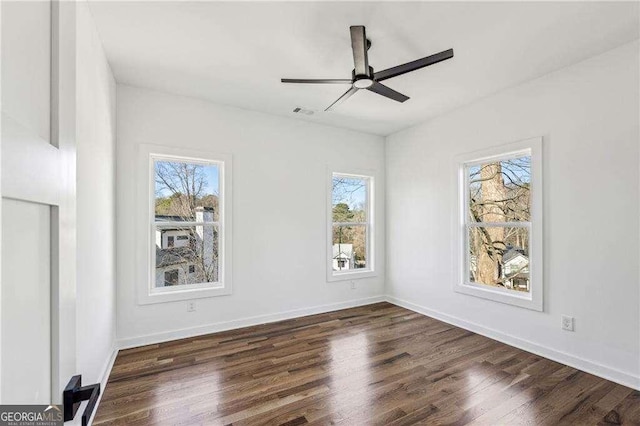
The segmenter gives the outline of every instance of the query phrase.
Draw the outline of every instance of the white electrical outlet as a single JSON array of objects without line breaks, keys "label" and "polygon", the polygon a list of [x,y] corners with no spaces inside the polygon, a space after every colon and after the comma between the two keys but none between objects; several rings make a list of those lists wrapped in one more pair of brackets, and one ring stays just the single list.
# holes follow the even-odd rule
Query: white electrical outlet
[{"label": "white electrical outlet", "polygon": [[196,310],[196,302],[194,301],[188,301],[187,308],[187,312],[195,312]]},{"label": "white electrical outlet", "polygon": [[354,281],[350,281],[350,285],[352,290],[355,290],[356,288],[356,282]]},{"label": "white electrical outlet", "polygon": [[566,315],[562,315],[561,320],[561,325],[563,330],[570,331],[574,331],[574,318]]}]

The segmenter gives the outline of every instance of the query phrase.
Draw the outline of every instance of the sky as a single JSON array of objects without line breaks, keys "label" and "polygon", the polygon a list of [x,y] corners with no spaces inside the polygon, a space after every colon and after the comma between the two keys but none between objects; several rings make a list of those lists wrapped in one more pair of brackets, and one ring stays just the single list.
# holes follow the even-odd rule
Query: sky
[{"label": "sky", "polygon": [[[500,161],[503,165],[503,172],[509,174],[512,179],[518,180],[523,183],[530,183],[531,163],[531,156],[525,156],[523,157],[519,157],[511,160],[515,165],[508,166],[504,166],[505,161]],[[468,168],[469,175],[473,175],[479,172],[481,166],[477,165],[476,166],[472,166]]]},{"label": "sky", "polygon": [[352,211],[353,210],[364,205],[366,200],[366,186],[363,179],[343,177],[338,178],[341,183],[337,184],[338,179],[334,176],[333,185],[334,189],[333,194],[333,199],[332,201],[334,206],[339,203],[347,203]]},{"label": "sky", "polygon": [[[204,194],[219,194],[219,170],[218,165],[212,164],[214,165],[203,165],[202,168],[205,174],[206,184],[204,191]],[[156,197],[166,197],[172,194],[166,188],[160,191],[156,191]],[[166,161],[155,161],[156,172],[160,163],[173,163]]]}]

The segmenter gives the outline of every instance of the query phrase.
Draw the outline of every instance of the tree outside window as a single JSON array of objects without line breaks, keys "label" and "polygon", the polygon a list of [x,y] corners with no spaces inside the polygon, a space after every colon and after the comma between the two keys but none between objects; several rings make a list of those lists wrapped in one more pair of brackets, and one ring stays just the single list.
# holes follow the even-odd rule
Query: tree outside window
[{"label": "tree outside window", "polygon": [[482,163],[466,167],[468,183],[468,215],[467,219],[468,245],[468,262],[469,278],[471,282],[523,292],[530,292],[529,274],[531,206],[531,156],[526,155],[514,158]]},{"label": "tree outside window", "polygon": [[338,272],[346,272],[370,269],[369,251],[370,237],[370,186],[371,178],[367,177],[334,173],[332,179],[332,270]]}]

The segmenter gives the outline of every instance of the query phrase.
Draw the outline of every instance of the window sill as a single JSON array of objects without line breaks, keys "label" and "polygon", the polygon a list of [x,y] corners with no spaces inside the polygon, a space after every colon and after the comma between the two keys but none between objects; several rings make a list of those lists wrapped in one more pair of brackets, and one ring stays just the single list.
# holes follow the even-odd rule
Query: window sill
[{"label": "window sill", "polygon": [[230,286],[218,286],[214,287],[210,287],[190,289],[155,292],[148,292],[145,294],[141,294],[138,300],[138,305],[145,305],[149,304],[173,302],[196,299],[230,295],[232,293]]},{"label": "window sill", "polygon": [[459,293],[465,294],[494,301],[524,308],[537,311],[543,311],[542,297],[537,297],[533,290],[527,294],[510,290],[497,288],[491,288],[481,284],[467,283],[454,285],[454,290]]},{"label": "window sill", "polygon": [[328,273],[327,280],[329,282],[335,282],[344,281],[374,277],[378,275],[377,271],[371,270],[362,270],[364,271],[347,272],[335,273],[332,271]]}]

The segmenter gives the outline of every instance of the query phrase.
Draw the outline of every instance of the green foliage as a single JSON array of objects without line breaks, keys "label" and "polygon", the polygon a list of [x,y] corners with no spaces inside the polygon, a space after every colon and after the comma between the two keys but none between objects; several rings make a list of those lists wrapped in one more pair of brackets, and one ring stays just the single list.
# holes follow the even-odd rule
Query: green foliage
[{"label": "green foliage", "polygon": [[[352,244],[354,251],[356,261],[365,259],[365,241],[364,228],[360,226],[338,226],[333,228],[333,243]],[[364,221],[365,215],[363,210],[352,211],[347,203],[338,203],[333,208],[333,222],[355,222]]]},{"label": "green foliage", "polygon": [[156,215],[166,216],[171,215],[171,209],[172,201],[170,197],[162,197],[156,199]]},{"label": "green foliage", "polygon": [[354,214],[346,203],[337,203],[333,208],[333,222],[352,222],[355,216]]},{"label": "green foliage", "polygon": [[213,208],[216,213],[218,210],[218,195],[208,194],[201,197],[196,197],[189,202],[186,196],[180,193],[174,193],[167,197],[156,197],[156,203],[155,214],[159,216],[180,216],[192,220],[195,216],[195,214],[190,207],[191,205],[195,205],[195,207],[204,207]]}]

